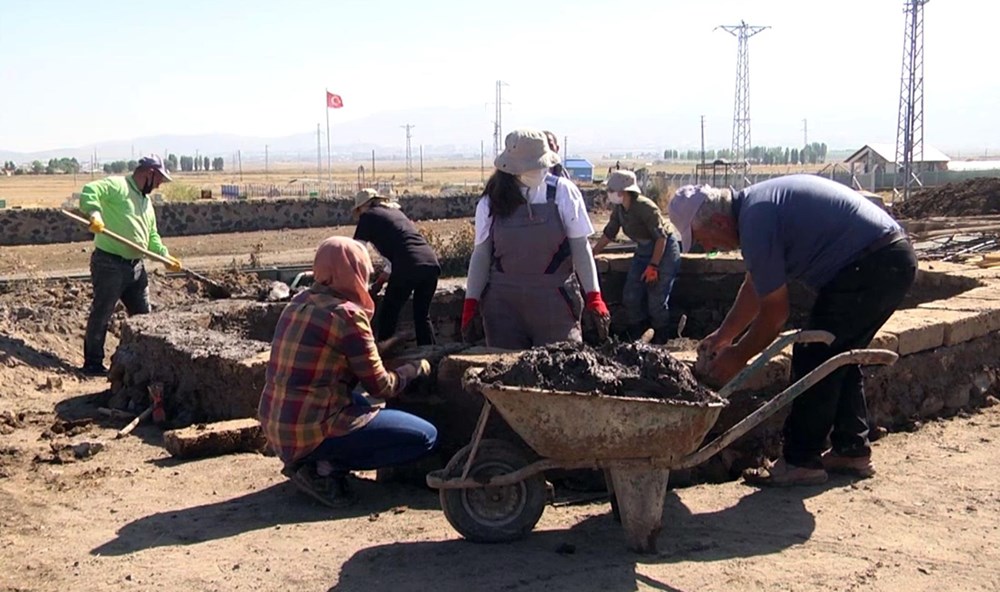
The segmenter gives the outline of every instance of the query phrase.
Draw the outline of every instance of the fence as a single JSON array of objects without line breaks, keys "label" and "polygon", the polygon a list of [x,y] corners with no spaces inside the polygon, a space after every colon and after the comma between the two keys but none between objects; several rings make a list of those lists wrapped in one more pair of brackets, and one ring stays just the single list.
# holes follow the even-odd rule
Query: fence
[{"label": "fence", "polygon": [[[896,174],[880,172],[864,174],[858,173],[853,174],[848,170],[839,169],[816,174],[856,189],[876,192],[892,190],[896,185]],[[1000,178],[1000,169],[979,171],[947,171],[925,172],[920,175],[921,184],[925,187],[931,187],[978,178]],[[713,180],[709,178],[700,179],[693,173],[673,174],[658,173],[651,178],[651,183],[659,189],[675,188],[690,184],[706,183],[713,184]],[[727,177],[719,176],[714,183],[720,187],[730,186],[737,188],[775,178],[781,177],[791,173],[756,174],[752,173],[745,176],[731,175]]]},{"label": "fence", "polygon": [[382,193],[391,193],[394,189],[393,183],[385,181],[370,183],[336,182],[330,183],[321,183],[312,181],[281,184],[254,183],[244,184],[225,184],[221,186],[221,198],[228,200],[258,198],[304,197],[351,197],[359,190],[365,188],[373,188]]}]

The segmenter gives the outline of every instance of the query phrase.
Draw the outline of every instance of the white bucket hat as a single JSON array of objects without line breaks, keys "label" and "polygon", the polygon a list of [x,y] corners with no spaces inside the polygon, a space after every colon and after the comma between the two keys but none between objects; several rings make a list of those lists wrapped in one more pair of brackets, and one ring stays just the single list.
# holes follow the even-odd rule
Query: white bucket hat
[{"label": "white bucket hat", "polygon": [[515,175],[520,175],[530,171],[549,168],[560,162],[560,157],[549,149],[547,139],[543,132],[529,129],[521,129],[510,132],[506,137],[504,150],[495,160],[494,165],[497,170]]},{"label": "white bucket hat", "polygon": [[606,190],[612,192],[622,192],[629,191],[641,194],[641,190],[637,184],[636,176],[632,171],[624,170],[616,170],[611,172],[606,181]]}]

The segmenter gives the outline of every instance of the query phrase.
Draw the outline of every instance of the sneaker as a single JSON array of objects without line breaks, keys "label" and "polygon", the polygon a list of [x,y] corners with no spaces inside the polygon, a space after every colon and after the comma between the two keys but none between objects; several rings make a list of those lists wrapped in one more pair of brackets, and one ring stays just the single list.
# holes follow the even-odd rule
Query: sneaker
[{"label": "sneaker", "polygon": [[876,472],[871,461],[870,455],[858,457],[843,456],[831,450],[822,455],[822,463],[827,472],[848,475],[863,479],[871,478]]},{"label": "sneaker", "polygon": [[782,458],[774,462],[768,462],[760,468],[747,469],[743,474],[744,481],[751,485],[766,487],[788,487],[818,485],[825,483],[829,478],[825,469],[814,469],[788,464]]},{"label": "sneaker", "polygon": [[102,364],[84,364],[79,371],[86,376],[99,377],[103,377],[107,376],[108,372],[107,368]]},{"label": "sneaker", "polygon": [[326,477],[321,477],[317,475],[312,465],[303,465],[291,475],[292,482],[297,486],[299,490],[321,503],[331,508],[343,508],[353,504],[356,500],[347,483],[346,475],[336,473]]}]

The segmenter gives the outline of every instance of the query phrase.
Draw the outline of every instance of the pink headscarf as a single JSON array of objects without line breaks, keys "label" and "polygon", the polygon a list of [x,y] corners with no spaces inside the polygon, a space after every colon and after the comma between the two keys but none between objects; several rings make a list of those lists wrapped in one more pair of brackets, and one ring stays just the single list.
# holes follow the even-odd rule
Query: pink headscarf
[{"label": "pink headscarf", "polygon": [[373,266],[367,248],[359,242],[350,238],[334,236],[326,239],[318,246],[313,265],[314,282],[328,287],[342,297],[358,305],[368,313],[369,317],[373,316],[375,305],[368,291],[368,280],[373,271]]}]

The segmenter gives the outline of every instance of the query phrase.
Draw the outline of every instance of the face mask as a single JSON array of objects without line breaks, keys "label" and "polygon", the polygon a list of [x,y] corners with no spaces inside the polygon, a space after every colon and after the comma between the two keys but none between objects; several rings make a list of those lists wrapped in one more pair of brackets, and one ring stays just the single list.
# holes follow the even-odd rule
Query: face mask
[{"label": "face mask", "polygon": [[536,187],[543,182],[548,172],[546,169],[537,169],[539,170],[529,171],[518,176],[519,181],[526,186],[530,188]]},{"label": "face mask", "polygon": [[621,192],[608,192],[608,198],[609,202],[616,205],[619,205],[623,203],[623,198]]}]

